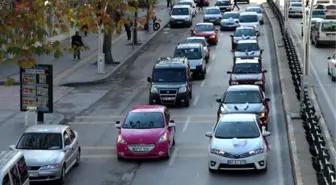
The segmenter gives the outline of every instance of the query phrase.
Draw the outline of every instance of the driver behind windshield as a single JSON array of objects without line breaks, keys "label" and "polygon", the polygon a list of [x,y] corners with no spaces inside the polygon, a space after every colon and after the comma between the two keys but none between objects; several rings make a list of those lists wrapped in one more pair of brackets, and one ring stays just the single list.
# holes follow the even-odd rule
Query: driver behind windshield
[{"label": "driver behind windshield", "polygon": [[239,43],[238,45],[237,43],[236,51],[245,52],[254,51],[258,51],[260,50],[258,44],[256,43]]},{"label": "driver behind windshield", "polygon": [[241,92],[237,91],[233,91],[231,92],[227,92],[227,93],[224,98],[223,103],[228,104],[234,104],[251,103],[249,104],[256,103],[261,103],[262,101],[262,100],[258,91],[247,91]]},{"label": "driver behind windshield", "polygon": [[254,33],[252,29],[238,29],[235,33],[234,37],[235,35],[235,37],[250,36],[254,36]]},{"label": "driver behind windshield", "polygon": [[233,73],[237,74],[240,73],[244,73],[242,74],[249,73],[260,73],[262,72],[261,69],[260,65],[255,63],[243,63],[239,64],[235,64],[233,68]]},{"label": "driver behind windshield", "polygon": [[179,48],[181,49],[177,49],[175,53],[175,57],[185,57],[192,60],[195,59],[201,59],[202,57],[201,51],[197,48],[191,48],[193,49],[187,48]]}]

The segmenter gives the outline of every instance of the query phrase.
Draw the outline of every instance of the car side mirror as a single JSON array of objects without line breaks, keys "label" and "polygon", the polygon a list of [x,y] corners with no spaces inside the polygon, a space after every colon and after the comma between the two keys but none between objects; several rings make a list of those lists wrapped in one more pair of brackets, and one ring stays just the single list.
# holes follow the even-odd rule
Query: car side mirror
[{"label": "car side mirror", "polygon": [[265,51],[262,49],[259,51],[262,53]]},{"label": "car side mirror", "polygon": [[175,121],[173,120],[168,121],[171,123],[175,123]]},{"label": "car side mirror", "polygon": [[267,131],[265,131],[261,134],[265,137],[267,137],[271,135],[271,133]]},{"label": "car side mirror", "polygon": [[235,35],[230,35],[231,38],[235,37],[233,36]]},{"label": "car side mirror", "polygon": [[261,72],[266,73],[267,73],[267,70],[264,70]]},{"label": "car side mirror", "polygon": [[168,128],[172,128],[176,126],[175,123],[170,122],[168,125]]},{"label": "car side mirror", "polygon": [[211,138],[212,138],[212,132],[209,132],[205,133],[205,136]]},{"label": "car side mirror", "polygon": [[265,98],[265,102],[270,102],[270,99],[269,98]]},{"label": "car side mirror", "polygon": [[147,82],[152,82],[152,81],[151,77],[148,77],[147,80]]},{"label": "car side mirror", "polygon": [[16,148],[16,146],[14,145],[10,145],[9,148],[11,150],[15,150]]},{"label": "car side mirror", "polygon": [[72,151],[74,149],[69,145],[68,145],[64,147],[63,150],[64,151]]},{"label": "car side mirror", "polygon": [[116,129],[120,129],[121,128],[120,121],[116,121],[115,129],[116,127]]},{"label": "car side mirror", "polygon": [[326,58],[329,60],[331,60],[331,57]]},{"label": "car side mirror", "polygon": [[231,74],[232,72],[231,71],[227,71],[227,74]]},{"label": "car side mirror", "polygon": [[216,102],[221,103],[221,99],[219,98],[220,99],[216,99]]},{"label": "car side mirror", "polygon": [[239,23],[239,21],[234,21],[237,23]]}]

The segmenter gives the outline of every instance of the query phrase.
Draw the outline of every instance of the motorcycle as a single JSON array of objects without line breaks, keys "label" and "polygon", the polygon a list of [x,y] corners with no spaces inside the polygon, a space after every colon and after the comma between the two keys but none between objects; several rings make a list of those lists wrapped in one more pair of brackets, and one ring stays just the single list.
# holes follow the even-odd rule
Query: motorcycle
[{"label": "motorcycle", "polygon": [[[156,31],[160,29],[160,24],[157,19],[157,17],[154,17],[153,20],[153,30]],[[147,30],[148,32],[148,23],[144,25],[144,30]]]}]

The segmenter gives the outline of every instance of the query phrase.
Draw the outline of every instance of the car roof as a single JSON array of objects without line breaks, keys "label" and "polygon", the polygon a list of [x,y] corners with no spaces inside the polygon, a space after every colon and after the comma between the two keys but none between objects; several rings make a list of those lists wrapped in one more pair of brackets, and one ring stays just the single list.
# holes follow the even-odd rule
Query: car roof
[{"label": "car roof", "polygon": [[254,30],[254,28],[253,27],[249,27],[245,26],[246,27],[241,26],[239,27],[237,27],[236,30],[239,29],[250,29]]},{"label": "car roof", "polygon": [[202,47],[204,46],[200,43],[182,43],[178,45],[177,48],[177,49],[184,48],[193,48]]},{"label": "car roof", "polygon": [[241,15],[239,16],[246,15],[257,15],[257,13],[255,12],[243,12],[239,14]]},{"label": "car roof", "polygon": [[239,40],[238,43],[258,43],[257,40],[253,40],[252,39],[248,40]]},{"label": "car roof", "polygon": [[24,132],[25,133],[63,133],[64,130],[70,126],[66,125],[61,125],[45,124],[40,124],[38,125],[33,125],[27,128]]},{"label": "car roof", "polygon": [[190,6],[188,5],[174,5],[173,9],[174,8],[190,8]]},{"label": "car roof", "polygon": [[235,11],[231,11],[229,12],[224,12],[223,15],[226,14],[239,14],[239,12]]},{"label": "car roof", "polygon": [[235,113],[233,114],[225,114],[221,115],[219,122],[228,121],[242,121],[242,120],[246,121],[250,120],[248,121],[254,121],[256,119],[256,115],[255,114],[247,113]]},{"label": "car roof", "polygon": [[211,7],[204,8],[207,10],[212,9],[218,9],[219,11],[219,7],[215,6]]},{"label": "car roof", "polygon": [[200,22],[202,23],[197,23],[196,26],[201,25],[215,25],[212,23]]},{"label": "car roof", "polygon": [[156,68],[186,68],[187,64],[187,60],[184,60],[187,58],[181,57],[160,57],[157,61],[154,67],[154,68],[158,69]]},{"label": "car roof", "polygon": [[258,9],[256,8],[261,9],[261,7],[255,6],[251,7],[247,7],[246,9]]},{"label": "car roof", "polygon": [[192,37],[188,37],[184,40],[205,40],[206,41],[205,37],[198,36],[194,36]]},{"label": "car roof", "polygon": [[164,111],[166,107],[161,105],[135,105],[137,106],[133,106],[129,112],[164,112]]},{"label": "car roof", "polygon": [[228,92],[237,91],[259,91],[260,89],[261,88],[257,85],[232,85],[234,86],[229,86],[226,91]]},{"label": "car roof", "polygon": [[246,63],[259,63],[259,60],[257,59],[239,59],[239,58],[235,60],[236,65],[237,64]]}]

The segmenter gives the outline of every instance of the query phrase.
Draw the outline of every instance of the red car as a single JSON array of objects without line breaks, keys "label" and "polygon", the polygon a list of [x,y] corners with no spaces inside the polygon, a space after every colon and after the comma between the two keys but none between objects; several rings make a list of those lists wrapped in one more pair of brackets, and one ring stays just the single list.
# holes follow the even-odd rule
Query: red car
[{"label": "red car", "polygon": [[[204,6],[209,6],[210,5],[209,0],[204,0]],[[194,0],[194,1],[197,5],[199,2],[199,0]]]},{"label": "red car", "polygon": [[170,158],[171,154],[171,150],[175,142],[175,126],[174,121],[170,119],[170,114],[168,110],[165,106],[157,105],[140,105],[132,107],[132,108],[122,123],[118,121],[116,123],[116,127],[118,130],[118,135],[116,143],[116,150],[118,159],[161,158]]},{"label": "red car", "polygon": [[206,38],[209,44],[217,45],[218,41],[218,31],[213,23],[198,23],[198,25],[197,23],[192,31],[191,29],[191,36],[201,36]]}]

